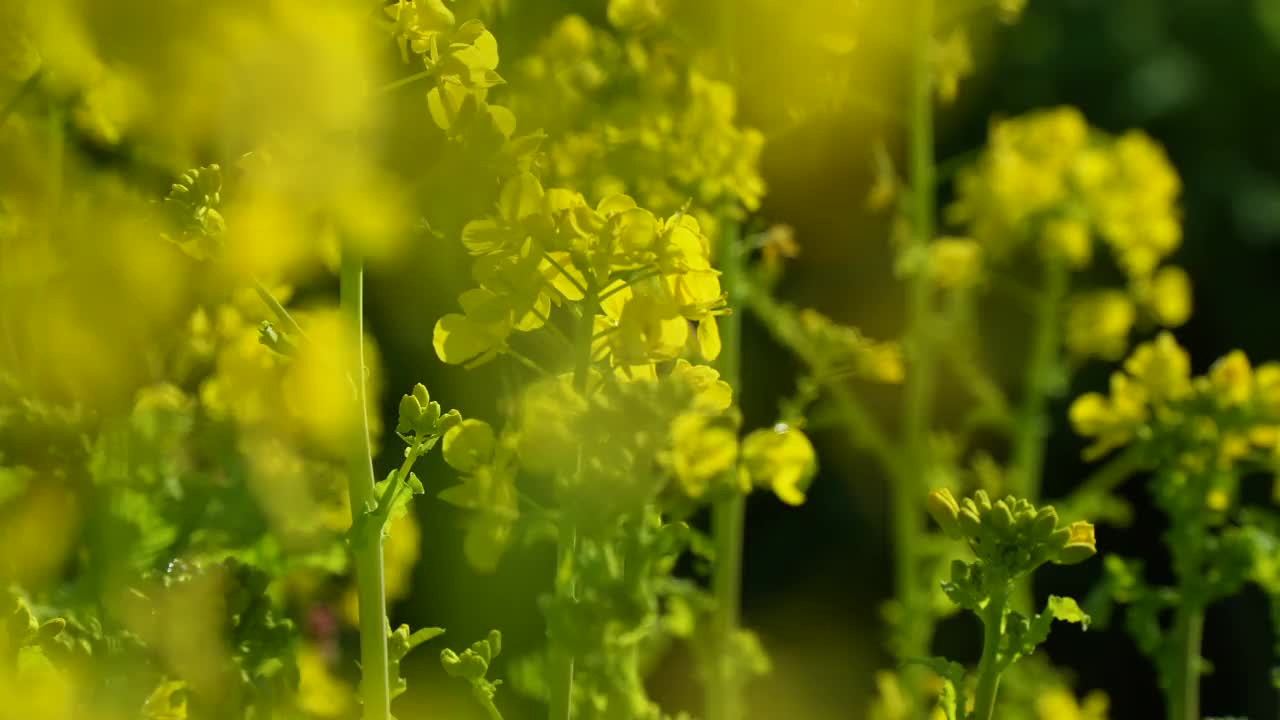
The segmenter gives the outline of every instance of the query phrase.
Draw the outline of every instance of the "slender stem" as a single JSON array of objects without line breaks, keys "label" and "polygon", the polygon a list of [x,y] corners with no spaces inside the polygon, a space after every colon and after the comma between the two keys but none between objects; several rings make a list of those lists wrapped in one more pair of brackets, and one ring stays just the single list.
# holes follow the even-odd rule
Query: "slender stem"
[{"label": "slender stem", "polygon": [[[591,369],[594,324],[598,302],[598,292],[594,278],[588,274],[584,291],[584,298],[575,333],[574,389],[585,398]],[[572,700],[575,670],[575,659],[571,651],[556,636],[550,636],[551,670],[549,720],[570,720],[572,716]],[[562,513],[559,522],[557,544],[557,567],[555,579],[555,593],[562,602],[571,602],[576,595],[575,562],[578,540],[575,526],[571,518]]]},{"label": "slender stem", "polygon": [[856,394],[843,381],[845,377],[831,373],[827,367],[817,361],[816,354],[795,328],[794,317],[765,292],[744,276],[740,282],[742,307],[748,309],[759,319],[774,338],[808,365],[813,375],[830,395],[836,406],[836,414],[849,431],[851,444],[857,447],[870,451],[881,464],[896,471],[899,465],[894,447],[869,410]]},{"label": "slender stem", "polygon": [[306,334],[298,323],[283,305],[259,279],[255,277],[252,281],[255,292],[267,307],[275,314],[277,318],[285,327],[302,341],[310,341]]},{"label": "slender stem", "polygon": [[[712,509],[712,531],[715,550],[715,560],[712,583],[715,604],[713,624],[714,637],[706,689],[706,716],[708,720],[740,720],[743,716],[741,681],[735,668],[733,648],[740,624],[740,605],[746,496],[734,490],[716,499]],[[741,393],[741,321],[743,305],[742,288],[743,271],[740,244],[740,227],[726,211],[721,216],[721,228],[718,258],[722,287],[727,296],[730,314],[720,319],[722,347],[718,363],[721,378],[732,387],[735,393]]]},{"label": "slender stem", "polygon": [[4,125],[10,115],[16,110],[23,100],[36,86],[44,72],[43,66],[34,71],[22,84],[16,92],[4,106],[0,108],[0,126]]},{"label": "slender stem", "polygon": [[[1046,406],[1054,387],[1053,373],[1060,358],[1059,312],[1067,290],[1069,269],[1060,259],[1050,258],[1044,263],[1044,282],[1036,300],[1032,341],[1023,382],[1023,398],[1013,427],[1013,445],[1008,489],[1013,495],[1037,503],[1040,497],[1045,446],[1051,428]],[[1020,612],[1029,613],[1033,605],[1032,579],[1030,574],[1015,583],[1012,606]]]},{"label": "slender stem", "polygon": [[393,482],[389,483],[377,501],[377,508],[375,512],[384,525],[390,518],[390,513],[398,499],[400,494],[407,485],[408,478],[416,461],[427,449],[434,446],[434,442],[430,444],[416,444],[410,449]]},{"label": "slender stem", "polygon": [[436,70],[424,70],[408,76],[392,81],[381,86],[375,90],[376,94],[385,94],[422,79],[428,78],[434,74]]},{"label": "slender stem", "polygon": [[[1210,600],[1205,585],[1205,533],[1210,532],[1204,511],[1198,508],[1190,513],[1178,512],[1172,513],[1170,530],[1166,539],[1171,547],[1173,569],[1178,580],[1177,605],[1174,617],[1173,634],[1164,645],[1166,677],[1162,678],[1164,687],[1168,720],[1200,720],[1199,695],[1201,649],[1205,607]],[[1207,489],[1203,477],[1193,490],[1200,498]]]},{"label": "slender stem", "polygon": [[1019,498],[1025,498],[1034,503],[1039,501],[1045,444],[1049,428],[1046,407],[1049,395],[1053,389],[1053,370],[1060,357],[1059,311],[1067,290],[1068,268],[1059,260],[1046,260],[1044,284],[1036,303],[1031,349],[1023,381],[1023,400],[1015,427],[1011,467],[1010,492]]},{"label": "slender stem", "polygon": [[992,596],[981,614],[984,630],[983,651],[978,670],[979,676],[973,711],[970,715],[971,720],[993,720],[997,692],[1002,672],[999,661],[999,648],[1003,630],[1003,623],[1007,599],[1003,593]]},{"label": "slender stem", "polygon": [[1179,654],[1174,677],[1167,690],[1167,720],[1200,720],[1199,696],[1201,652],[1204,618],[1203,606],[1183,594],[1182,603],[1176,613],[1174,646]]},{"label": "slender stem", "polygon": [[503,351],[503,353],[518,361],[518,362],[542,377],[551,377],[553,374],[548,370],[540,365],[535,361],[522,353],[508,346]]},{"label": "slender stem", "polygon": [[576,279],[564,266],[548,253],[544,253],[543,257],[554,267],[577,289],[585,296],[588,292],[588,288]]},{"label": "slender stem", "polygon": [[1059,509],[1061,518],[1067,520],[1083,518],[1089,505],[1116,488],[1135,473],[1143,469],[1145,449],[1138,443],[1115,455],[1090,475],[1069,496],[1052,504]]},{"label": "slender stem", "polygon": [[[907,298],[906,349],[910,366],[905,380],[906,406],[903,424],[903,446],[910,469],[894,478],[891,499],[893,506],[896,597],[903,614],[899,627],[898,661],[926,655],[932,630],[932,618],[918,572],[921,564],[919,537],[924,533],[921,483],[929,461],[928,435],[935,373],[932,343],[931,286],[929,275],[920,266],[911,278]],[[924,258],[934,234],[935,172],[932,90],[932,56],[935,0],[916,0],[910,118],[911,246],[908,251],[913,258]],[[913,707],[912,716],[919,716],[921,677],[918,667],[904,671],[904,693]]]},{"label": "slender stem", "polygon": [[358,417],[348,453],[348,478],[353,527],[360,529],[360,536],[353,538],[353,555],[356,568],[357,594],[359,605],[360,646],[362,678],[360,686],[364,720],[390,720],[389,671],[385,590],[383,572],[382,528],[376,523],[362,522],[374,499],[374,477],[367,421],[367,407],[363,345],[363,259],[351,247],[343,247],[340,274],[340,312],[347,323],[351,346],[348,350],[350,378],[355,388],[355,409]]}]

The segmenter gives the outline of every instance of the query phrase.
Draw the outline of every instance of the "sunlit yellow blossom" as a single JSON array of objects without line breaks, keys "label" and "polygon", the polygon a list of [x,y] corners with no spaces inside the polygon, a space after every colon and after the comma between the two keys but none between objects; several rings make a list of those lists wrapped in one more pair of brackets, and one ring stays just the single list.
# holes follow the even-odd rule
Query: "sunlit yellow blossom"
[{"label": "sunlit yellow blossom", "polygon": [[1174,266],[1166,266],[1159,269],[1145,286],[1141,288],[1141,302],[1147,307],[1157,323],[1166,328],[1175,328],[1184,324],[1190,317],[1192,310],[1192,293],[1190,277],[1182,268]]},{"label": "sunlit yellow blossom", "polygon": [[1109,397],[1096,393],[1086,393],[1075,400],[1069,409],[1069,419],[1076,432],[1085,437],[1095,438],[1095,442],[1084,452],[1087,459],[1096,458],[1115,448],[1124,446],[1132,439],[1136,430],[1148,418],[1147,393],[1141,385],[1122,373],[1114,373],[1111,377],[1111,391]]},{"label": "sunlit yellow blossom", "polygon": [[1042,230],[1042,241],[1046,256],[1063,258],[1071,268],[1085,268],[1092,260],[1093,241],[1091,230],[1086,220],[1069,216],[1047,220]]},{"label": "sunlit yellow blossom", "polygon": [[1124,369],[1137,382],[1141,384],[1148,395],[1155,402],[1178,399],[1190,391],[1190,357],[1169,332],[1162,332],[1153,341],[1139,344],[1124,364]]},{"label": "sunlit yellow blossom", "polygon": [[1241,350],[1234,350],[1214,363],[1210,369],[1208,376],[1219,400],[1225,405],[1236,406],[1242,405],[1249,401],[1253,387],[1253,370],[1247,357]]},{"label": "sunlit yellow blossom", "polygon": [[816,470],[816,452],[805,434],[796,428],[785,425],[778,425],[773,428],[753,431],[742,442],[742,455],[744,468],[753,485],[771,488],[782,501],[791,505],[801,505],[805,499],[805,491]]},{"label": "sunlit yellow blossom", "polygon": [[944,237],[937,239],[929,245],[929,273],[935,283],[941,287],[951,289],[965,289],[972,288],[981,281],[983,272],[982,255],[982,246],[969,238]]},{"label": "sunlit yellow blossom", "polygon": [[1095,529],[1092,524],[1082,521],[1072,522],[1068,527],[1070,536],[1065,546],[1058,555],[1057,562],[1064,564],[1076,564],[1083,561],[1096,554],[1096,546]]},{"label": "sunlit yellow blossom", "polygon": [[1041,252],[1064,259],[1074,269],[1090,264],[1093,236],[1100,237],[1152,313],[1166,326],[1177,325],[1187,314],[1185,285],[1175,273],[1161,277],[1159,286],[1152,285],[1154,271],[1181,243],[1181,218],[1177,203],[1182,183],[1161,147],[1139,131],[1115,137],[1090,132],[1081,115],[1072,108],[1060,108],[996,122],[991,129],[988,147],[977,162],[957,175],[957,200],[947,209],[948,220],[961,225],[998,260],[1039,230]]},{"label": "sunlit yellow blossom", "polygon": [[734,466],[738,457],[738,444],[736,434],[732,428],[718,423],[715,417],[698,411],[681,413],[671,423],[672,446],[669,458],[672,468],[685,493],[692,497],[701,497],[715,479],[724,475]]},{"label": "sunlit yellow blossom", "polygon": [[695,393],[695,407],[713,413],[722,412],[728,409],[732,403],[733,388],[720,378],[719,372],[713,368],[703,365],[693,365],[683,359],[678,359],[675,363],[670,375],[672,379],[686,383]]},{"label": "sunlit yellow blossom", "polygon": [[1065,345],[1075,355],[1081,357],[1097,356],[1109,360],[1115,360],[1122,356],[1128,347],[1128,339],[1136,318],[1136,310],[1132,302],[1124,292],[1112,290],[1102,290],[1078,296],[1070,302],[1066,326]]},{"label": "sunlit yellow blossom", "polygon": [[1229,507],[1230,501],[1229,495],[1223,490],[1219,488],[1215,488],[1210,490],[1206,497],[1206,506],[1211,510],[1215,512],[1223,512]]}]

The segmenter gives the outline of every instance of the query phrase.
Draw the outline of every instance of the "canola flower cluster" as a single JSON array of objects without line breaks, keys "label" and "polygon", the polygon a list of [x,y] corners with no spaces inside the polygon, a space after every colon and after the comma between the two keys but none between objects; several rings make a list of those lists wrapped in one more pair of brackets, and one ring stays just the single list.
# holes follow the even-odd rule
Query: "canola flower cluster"
[{"label": "canola flower cluster", "polygon": [[[1277,473],[1276,497],[1280,501],[1280,362],[1267,362],[1254,367],[1243,351],[1235,350],[1216,361],[1205,375],[1192,377],[1189,355],[1167,331],[1148,342],[1137,345],[1119,370],[1111,375],[1109,393],[1088,392],[1075,400],[1070,409],[1070,420],[1077,433],[1093,441],[1084,454],[1095,459],[1124,446],[1139,445],[1154,461],[1169,463],[1190,473],[1220,473],[1250,466]],[[1214,487],[1204,501],[1217,511],[1228,509],[1228,488]]]},{"label": "canola flower cluster", "polygon": [[595,202],[616,194],[630,194],[643,206],[665,215],[675,212],[692,199],[699,221],[715,234],[717,213],[757,210],[765,187],[757,166],[765,138],[759,131],[738,126],[735,91],[728,83],[711,78],[696,57],[704,51],[662,28],[671,21],[664,3],[613,0],[607,13],[614,30],[594,27],[578,15],[569,15],[558,22],[534,53],[517,67],[519,89],[511,100],[518,113],[550,132],[544,165],[550,181],[580,189]]},{"label": "canola flower cluster", "polygon": [[1115,361],[1126,352],[1131,332],[1143,322],[1173,329],[1185,323],[1191,312],[1191,283],[1184,269],[1162,263],[1181,245],[1180,180],[1161,147],[1138,130],[1114,137],[1089,127],[1081,114],[1073,108],[1059,108],[993,122],[988,145],[977,162],[961,171],[956,181],[957,197],[946,213],[949,221],[965,229],[966,237],[941,239],[931,246],[931,267],[941,268],[940,286],[972,287],[1023,248],[1032,247],[1044,263],[1060,263],[1077,272],[1095,265],[1095,249],[1099,243],[1108,250],[1112,263],[1126,281],[1123,288],[1078,289],[1069,300],[1065,337],[1068,349],[1079,358],[1094,356]]}]

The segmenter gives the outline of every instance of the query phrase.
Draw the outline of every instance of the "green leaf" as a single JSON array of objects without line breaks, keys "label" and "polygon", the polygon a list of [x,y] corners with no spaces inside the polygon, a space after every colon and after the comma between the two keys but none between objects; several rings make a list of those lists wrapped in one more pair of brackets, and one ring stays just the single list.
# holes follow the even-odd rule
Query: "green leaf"
[{"label": "green leaf", "polygon": [[1051,613],[1055,619],[1060,621],[1081,624],[1083,628],[1087,630],[1091,620],[1090,616],[1083,612],[1074,598],[1050,595],[1046,610]]}]

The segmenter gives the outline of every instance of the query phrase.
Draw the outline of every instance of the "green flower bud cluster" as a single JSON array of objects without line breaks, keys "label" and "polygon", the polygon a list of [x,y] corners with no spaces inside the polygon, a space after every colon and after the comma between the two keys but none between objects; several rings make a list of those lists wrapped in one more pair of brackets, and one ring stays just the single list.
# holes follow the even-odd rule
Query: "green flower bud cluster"
[{"label": "green flower bud cluster", "polygon": [[992,501],[985,491],[979,490],[971,497],[958,502],[948,489],[932,490],[927,499],[927,506],[930,514],[949,538],[966,541],[980,559],[1009,579],[1031,571],[1047,562],[1068,565],[1080,563],[1096,554],[1095,530],[1090,523],[1079,521],[1060,527],[1056,510],[1050,506],[1037,508],[1027,500],[1011,497]]},{"label": "green flower bud cluster", "polygon": [[196,258],[203,260],[215,257],[222,251],[226,222],[218,208],[221,203],[222,180],[221,167],[215,163],[207,166],[192,169],[182,174],[172,186],[164,201],[164,207],[169,212],[178,231],[176,236],[164,235],[165,239],[177,244],[186,252]]},{"label": "green flower bud cluster", "polygon": [[399,414],[396,432],[403,437],[408,436],[416,436],[420,438],[443,435],[451,428],[462,423],[462,418],[456,409],[442,414],[439,403],[431,400],[427,389],[423,384],[417,383],[410,394],[403,396],[399,406]]},{"label": "green flower bud cluster", "polygon": [[493,707],[493,701],[501,680],[488,680],[486,676],[494,659],[501,653],[502,645],[501,633],[496,629],[490,631],[487,637],[474,643],[460,654],[448,648],[441,651],[441,662],[444,669],[451,677],[465,680],[471,684],[474,696],[481,705],[490,710],[492,716],[496,711]]}]

